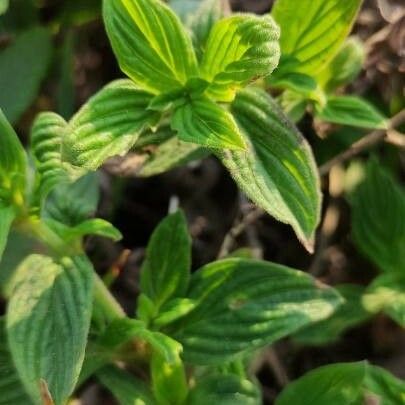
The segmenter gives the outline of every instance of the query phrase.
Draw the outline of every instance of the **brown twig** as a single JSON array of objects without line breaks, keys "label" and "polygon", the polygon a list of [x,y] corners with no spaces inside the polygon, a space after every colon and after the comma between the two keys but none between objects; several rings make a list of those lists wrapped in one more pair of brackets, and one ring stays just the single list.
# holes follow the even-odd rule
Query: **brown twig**
[{"label": "brown twig", "polygon": [[320,166],[319,171],[321,176],[327,175],[333,166],[345,162],[353,157],[385,140],[389,139],[387,134],[392,130],[405,122],[405,109],[404,109],[392,118],[389,122],[388,129],[376,130],[365,136],[358,141],[353,144],[350,148],[343,152],[324,164],[325,165]]}]

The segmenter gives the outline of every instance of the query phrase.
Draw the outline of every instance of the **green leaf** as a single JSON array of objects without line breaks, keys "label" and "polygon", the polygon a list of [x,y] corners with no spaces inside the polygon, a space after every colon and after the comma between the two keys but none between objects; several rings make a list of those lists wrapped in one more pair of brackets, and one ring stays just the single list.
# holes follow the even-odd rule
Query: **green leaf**
[{"label": "green leaf", "polygon": [[243,379],[235,375],[223,375],[219,374],[209,376],[197,381],[195,388],[190,392],[189,401],[190,405],[204,405],[208,404],[223,405],[258,405],[262,404],[260,392],[256,386],[251,382],[249,380]]},{"label": "green leaf", "polygon": [[300,343],[308,345],[322,345],[331,343],[339,339],[342,334],[349,328],[359,325],[370,317],[370,313],[363,307],[362,300],[364,291],[364,287],[351,284],[336,286],[335,289],[341,294],[345,301],[329,318],[299,330],[294,339]]},{"label": "green leaf", "polygon": [[221,160],[241,189],[260,207],[280,221],[291,225],[295,231],[298,237],[309,251],[313,250],[314,233],[319,221],[321,205],[321,196],[317,168],[309,145],[295,127],[282,112],[274,100],[262,90],[251,88],[240,92],[232,105],[232,111],[245,136],[249,146],[247,152],[226,151],[220,155]]},{"label": "green leaf", "polygon": [[175,298],[168,301],[159,309],[159,314],[153,321],[153,325],[160,328],[161,327],[169,324],[185,316],[191,312],[196,306],[196,302],[187,298]]},{"label": "green leaf", "polygon": [[220,149],[224,148],[239,149],[245,149],[246,146],[244,140],[234,119],[230,113],[222,107],[205,97],[191,100],[175,110],[171,123],[173,129],[178,132],[178,137],[183,141],[198,144],[208,148],[215,148]]},{"label": "green leaf", "polygon": [[283,111],[288,117],[291,120],[295,123],[298,123],[304,116],[306,112],[308,101],[305,96],[295,91],[289,90],[287,89],[279,96],[278,101]]},{"label": "green leaf", "polygon": [[179,357],[175,362],[168,363],[162,355],[158,352],[152,352],[151,365],[152,388],[156,398],[160,404],[173,404],[171,405],[183,404],[188,394],[187,380],[184,366]]},{"label": "green leaf", "polygon": [[375,160],[371,159],[367,166],[365,179],[354,192],[350,199],[352,207],[352,236],[360,252],[376,265],[380,270],[388,273],[405,271],[405,192],[387,171]]},{"label": "green leaf", "polygon": [[9,5],[9,0],[0,0],[0,15],[4,14],[7,10]]},{"label": "green leaf", "polygon": [[192,275],[188,297],[197,302],[196,308],[186,317],[173,327],[174,333],[173,337],[183,345],[185,360],[194,364],[220,364],[225,360],[229,361],[241,354],[264,346],[293,333],[302,327],[326,318],[340,305],[341,299],[335,290],[320,284],[306,274],[282,266],[267,262],[233,258],[211,263]]},{"label": "green leaf", "polygon": [[322,106],[316,106],[316,117],[327,122],[364,128],[368,128],[387,129],[387,119],[372,105],[362,98],[354,96],[332,96],[327,99],[326,105]]},{"label": "green leaf", "polygon": [[365,50],[361,41],[354,37],[350,37],[343,45],[339,52],[321,72],[317,76],[318,83],[328,92],[332,92],[341,86],[351,83],[357,77],[361,70],[365,59]]},{"label": "green leaf", "polygon": [[266,80],[267,84],[272,87],[291,90],[299,93],[306,94],[316,90],[317,86],[317,83],[312,77],[302,73],[291,72],[283,73],[276,70],[273,75],[269,76]]},{"label": "green leaf", "polygon": [[201,64],[201,73],[203,78],[212,83],[207,91],[209,95],[220,101],[232,101],[235,96],[237,90],[253,80],[270,75],[277,65],[280,57],[280,51],[278,42],[279,36],[279,29],[270,16],[247,15],[236,15],[221,20],[215,24],[209,36]]},{"label": "green leaf", "polygon": [[37,171],[37,190],[39,201],[43,201],[49,193],[55,186],[68,180],[67,175],[62,165],[61,152],[61,148],[62,140],[66,130],[67,124],[65,120],[57,114],[50,112],[46,112],[38,115],[33,124],[31,132],[31,148],[34,158]]},{"label": "green leaf", "polygon": [[110,222],[97,218],[86,220],[75,226],[71,227],[65,225],[57,221],[50,219],[45,220],[46,224],[59,235],[63,239],[65,243],[72,243],[77,240],[81,241],[84,236],[91,235],[108,238],[114,241],[118,241],[123,238],[119,230],[114,227]]},{"label": "green leaf", "polygon": [[80,224],[94,214],[97,208],[99,199],[99,182],[97,173],[89,173],[72,184],[62,184],[55,188],[49,196],[46,202],[43,212],[43,217],[52,219],[69,226],[73,227]]},{"label": "green leaf", "polygon": [[14,366],[10,351],[9,350],[7,342],[7,337],[5,331],[5,323],[3,318],[0,318],[0,405],[31,405],[32,403],[28,397],[20,380]]},{"label": "green leaf", "polygon": [[146,109],[153,96],[140,89],[129,80],[115,80],[105,87],[89,100],[70,121],[63,140],[62,149],[62,158],[72,165],[88,170],[95,170],[109,158],[116,155],[124,155],[134,144],[143,130],[154,125],[159,117],[157,113]]},{"label": "green leaf", "polygon": [[63,405],[74,389],[83,362],[90,323],[92,306],[93,269],[86,256],[66,257],[56,261],[49,257],[38,255],[31,255],[20,266],[17,273],[14,291],[9,302],[7,313],[7,329],[11,352],[20,377],[32,399],[37,403],[41,403],[39,387],[40,379],[45,380],[56,405]]},{"label": "green leaf", "polygon": [[151,236],[146,252],[146,256],[141,271],[141,291],[153,300],[157,308],[170,299],[184,296],[188,286],[190,273],[191,261],[191,239],[189,235],[185,215],[180,211],[168,216],[160,223]]},{"label": "green leaf", "polygon": [[47,29],[41,27],[37,27],[28,30],[19,35],[12,44],[0,53],[0,106],[9,120],[13,123],[15,123],[36,98],[42,81],[45,78],[51,58],[52,47],[51,40],[51,35]]},{"label": "green leaf", "polygon": [[151,393],[146,384],[131,374],[117,367],[109,366],[102,369],[97,372],[97,377],[103,385],[111,391],[118,401],[120,405],[153,405],[156,403]]},{"label": "green leaf", "polygon": [[380,403],[383,405],[397,405],[403,403],[405,399],[405,383],[396,378],[381,368],[369,365],[366,361],[357,363],[340,363],[321,367],[310,372],[287,386],[277,399],[275,405],[318,405],[331,404],[362,405],[370,402],[374,399],[373,403]]},{"label": "green leaf", "polygon": [[[189,0],[181,0],[183,4],[178,6],[183,8],[187,7],[186,3],[191,4],[191,9],[188,14],[188,18],[185,20],[192,33],[193,45],[200,60],[207,47],[207,42],[211,31],[213,27],[221,18],[225,17],[226,11],[230,11],[230,7],[227,0],[197,0],[198,5],[197,10],[194,4]],[[228,6],[229,10],[227,10]]]},{"label": "green leaf", "polygon": [[208,156],[210,152],[196,144],[188,142],[182,142],[176,137],[172,137],[158,146],[148,154],[137,175],[141,177],[148,177],[157,175],[163,173],[180,166],[183,166],[190,162],[202,159]]},{"label": "green leaf", "polygon": [[290,0],[277,0],[272,10],[272,15],[281,28],[281,35],[280,42],[282,55],[296,59],[296,65],[291,70],[312,75],[320,71],[337,53],[351,29],[361,4],[361,0],[303,0],[298,3]]},{"label": "green leaf", "polygon": [[14,208],[9,206],[4,207],[0,205],[0,262],[1,264],[2,257],[6,246],[11,225],[16,215]]},{"label": "green leaf", "polygon": [[155,332],[148,329],[143,321],[127,318],[119,318],[110,323],[103,335],[100,338],[98,342],[100,345],[112,350],[115,349],[132,341],[140,340],[148,343],[155,353],[159,353],[168,364],[175,364],[178,362],[182,348],[180,344],[171,338],[159,332]]},{"label": "green leaf", "polygon": [[26,178],[27,166],[26,154],[16,134],[4,115],[0,108],[0,202],[12,203],[16,205],[22,205],[25,197]]},{"label": "green leaf", "polygon": [[385,313],[405,329],[405,275],[399,273],[397,274],[384,274],[378,277],[369,285],[363,298],[363,304],[366,309],[372,313],[377,313],[381,311]]},{"label": "green leaf", "polygon": [[185,85],[188,79],[197,75],[197,64],[191,40],[183,28],[179,19],[169,7],[159,0],[104,0],[104,23],[114,51],[123,72],[144,89],[156,94],[169,92]]}]

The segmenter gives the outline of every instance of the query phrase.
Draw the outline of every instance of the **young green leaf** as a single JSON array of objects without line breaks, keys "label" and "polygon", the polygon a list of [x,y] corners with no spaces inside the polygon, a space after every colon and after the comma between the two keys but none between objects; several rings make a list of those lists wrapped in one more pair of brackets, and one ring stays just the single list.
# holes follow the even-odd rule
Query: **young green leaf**
[{"label": "young green leaf", "polygon": [[351,284],[336,286],[335,289],[341,294],[345,301],[330,317],[320,322],[311,325],[311,326],[300,329],[294,337],[295,340],[306,345],[322,345],[331,343],[339,339],[343,332],[352,327],[360,324],[370,318],[371,314],[363,307],[362,300],[364,292],[364,287]]},{"label": "young green leaf", "polygon": [[109,158],[116,155],[123,155],[134,145],[140,134],[145,129],[155,125],[159,117],[157,113],[147,109],[153,96],[140,89],[129,80],[125,79],[112,82],[91,98],[72,119],[69,123],[62,143],[62,158],[72,165],[89,170],[95,170]]},{"label": "young green leaf", "polygon": [[57,114],[50,112],[46,112],[38,115],[33,124],[31,132],[31,148],[34,157],[38,175],[37,191],[39,200],[43,201],[51,190],[58,184],[67,180],[67,174],[62,166],[61,150],[62,140],[66,130],[67,124],[65,120]]},{"label": "young green leaf", "polygon": [[188,79],[197,75],[197,64],[191,40],[183,28],[179,19],[169,7],[159,0],[104,0],[104,22],[114,51],[123,72],[129,76],[135,83],[144,89],[156,94],[168,92],[184,86]]},{"label": "young green leaf", "polygon": [[111,391],[118,401],[120,405],[155,405],[156,402],[152,394],[146,384],[131,374],[114,366],[108,366],[98,371],[96,375],[102,384]]},{"label": "young green leaf", "polygon": [[303,94],[307,94],[312,92],[316,90],[317,83],[312,77],[302,73],[292,72],[283,73],[276,70],[273,75],[269,76],[266,80],[266,83],[271,87],[279,88],[283,89],[287,89]]},{"label": "young green leaf", "polygon": [[187,298],[176,298],[166,302],[159,310],[159,314],[153,321],[153,325],[157,327],[161,327],[169,324],[185,316],[191,312],[196,306],[196,302]]},{"label": "young green leaf", "polygon": [[359,250],[381,270],[385,272],[400,272],[405,271],[405,193],[386,170],[382,168],[376,160],[372,159],[367,165],[366,178],[354,192],[350,199],[352,207],[352,232],[353,238]]},{"label": "young green leaf", "polygon": [[183,212],[179,211],[166,217],[157,227],[151,237],[146,252],[146,257],[141,270],[141,289],[155,304],[157,308],[170,299],[184,296],[188,286],[191,261],[191,240],[188,231],[186,219]]},{"label": "young green leaf", "polygon": [[377,313],[381,311],[385,313],[405,329],[405,275],[400,273],[395,273],[393,274],[384,274],[378,277],[369,285],[363,298],[363,304],[366,309],[372,313]]},{"label": "young green leaf", "polygon": [[40,85],[46,74],[51,58],[52,49],[51,36],[49,31],[42,27],[36,27],[25,31],[16,38],[5,50],[0,53],[0,106],[11,123],[15,123],[36,98]]},{"label": "young green leaf", "polygon": [[313,248],[314,233],[319,221],[321,204],[321,196],[317,168],[310,147],[302,136],[281,111],[277,104],[268,94],[261,90],[251,88],[240,92],[232,105],[232,111],[247,140],[249,147],[246,152],[228,151],[219,154],[220,158],[242,190],[259,206],[277,219],[291,225],[299,238],[310,252]]},{"label": "young green leaf", "polygon": [[316,117],[324,121],[343,125],[356,126],[354,127],[385,129],[387,128],[387,120],[375,107],[365,100],[356,96],[329,96],[325,106],[316,106]]},{"label": "young green leaf", "polygon": [[212,148],[221,149],[225,148],[236,149],[245,149],[246,145],[238,127],[231,114],[221,106],[205,97],[192,100],[177,108],[175,111],[171,122],[172,128],[178,132],[178,137],[183,141],[198,144],[208,148]]},{"label": "young green leaf", "polygon": [[197,381],[195,388],[190,392],[189,401],[189,405],[205,405],[211,403],[211,404],[230,405],[262,405],[260,392],[256,386],[251,382],[249,380],[243,379],[235,375],[223,375],[219,374],[209,376]]},{"label": "young green leaf", "polygon": [[296,59],[296,64],[292,70],[311,75],[316,74],[335,56],[351,29],[360,6],[362,0],[301,0],[298,5],[295,1],[287,0],[277,0],[272,10],[272,15],[281,28],[281,35],[280,42],[282,54]]},{"label": "young green leaf", "polygon": [[3,202],[19,205],[23,203],[25,196],[26,177],[27,167],[26,155],[17,135],[7,120],[1,109],[0,110],[0,202],[5,201]]},{"label": "young green leaf", "polygon": [[164,357],[158,352],[152,352],[151,365],[152,388],[156,398],[160,404],[183,404],[188,394],[187,380],[184,366],[179,357],[175,362],[167,363]]},{"label": "young green leaf", "polygon": [[175,339],[183,345],[185,359],[194,364],[219,364],[245,352],[262,347],[290,334],[305,326],[329,317],[341,302],[341,298],[335,290],[319,284],[306,274],[282,266],[267,262],[233,258],[212,263],[193,274],[187,296],[197,302],[196,308],[187,316],[181,319],[179,324],[173,325]]},{"label": "young green leaf", "polygon": [[6,246],[11,225],[16,215],[14,208],[10,206],[5,206],[0,205],[0,264],[2,259],[3,253]]},{"label": "young green leaf", "polygon": [[20,377],[27,391],[35,403],[40,403],[40,381],[45,380],[56,405],[63,405],[73,390],[80,372],[84,357],[91,316],[92,302],[93,270],[86,256],[66,257],[56,261],[49,257],[38,255],[31,255],[22,263],[17,272],[15,287],[8,306],[7,315],[7,330],[11,353]]},{"label": "young green leaf", "polygon": [[31,405],[32,403],[27,395],[15,369],[11,355],[8,346],[4,319],[0,317],[0,405]]},{"label": "young green leaf", "polygon": [[185,165],[190,162],[202,159],[208,156],[210,153],[207,149],[203,148],[196,144],[188,142],[183,142],[176,137],[173,137],[157,146],[152,152],[148,154],[138,173],[139,177],[147,177],[157,175],[168,171],[177,167]]},{"label": "young green leaf", "polygon": [[339,87],[350,83],[357,77],[361,70],[365,59],[365,50],[362,42],[355,37],[351,37],[345,42],[337,55],[331,61],[317,76],[317,82],[324,88],[326,92],[332,92]]},{"label": "young green leaf", "polygon": [[336,404],[358,405],[368,403],[374,400],[372,403],[380,403],[386,405],[397,405],[403,403],[405,399],[405,383],[396,378],[384,370],[378,367],[372,366],[365,362],[357,363],[344,363],[329,365],[313,370],[296,381],[288,385],[276,400],[276,405],[313,405]]},{"label": "young green leaf", "polygon": [[237,90],[253,80],[270,75],[278,63],[280,55],[279,42],[279,29],[270,16],[240,15],[235,15],[221,20],[215,24],[209,36],[201,64],[202,77],[213,84],[208,88],[207,94],[220,101],[233,101]]}]

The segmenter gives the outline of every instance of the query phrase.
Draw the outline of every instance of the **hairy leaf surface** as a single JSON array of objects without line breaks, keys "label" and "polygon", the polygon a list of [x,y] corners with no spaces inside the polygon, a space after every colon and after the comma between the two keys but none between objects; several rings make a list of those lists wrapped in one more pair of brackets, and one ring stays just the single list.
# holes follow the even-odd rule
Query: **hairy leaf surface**
[{"label": "hairy leaf surface", "polygon": [[22,263],[17,272],[15,287],[9,303],[7,314],[7,329],[12,356],[21,379],[35,403],[40,403],[39,383],[42,379],[46,382],[56,405],[63,405],[74,389],[83,361],[91,316],[93,275],[91,263],[83,256],[64,258],[57,262],[49,257],[38,255],[31,255]]},{"label": "hairy leaf surface", "polygon": [[113,156],[125,154],[134,144],[143,130],[154,125],[159,117],[157,113],[146,109],[153,96],[140,89],[129,80],[124,79],[112,82],[91,98],[72,119],[69,123],[64,140],[62,150],[62,158],[74,166],[89,170],[95,170],[104,163],[104,161]]},{"label": "hairy leaf surface", "polygon": [[38,115],[33,124],[31,132],[31,147],[35,161],[38,174],[37,186],[40,200],[44,199],[52,189],[56,185],[67,180],[67,175],[62,165],[62,158],[61,154],[62,140],[66,130],[67,124],[65,120],[57,114],[50,112],[46,112]]},{"label": "hairy leaf surface", "polygon": [[201,64],[201,70],[203,78],[212,83],[208,90],[208,94],[220,101],[232,101],[237,90],[252,80],[267,76],[274,70],[278,63],[280,55],[280,51],[278,42],[279,36],[279,29],[270,16],[247,15],[235,15],[221,20],[215,24],[209,36]]},{"label": "hairy leaf surface", "polygon": [[154,304],[158,307],[171,298],[180,297],[184,296],[188,286],[191,261],[191,240],[188,231],[186,219],[183,212],[179,211],[168,216],[160,223],[151,236],[146,253],[146,257],[141,270],[141,291],[153,300]]},{"label": "hairy leaf surface", "polygon": [[220,158],[242,190],[259,206],[277,219],[292,226],[298,237],[310,251],[313,247],[314,233],[319,221],[321,201],[321,196],[317,168],[310,147],[302,136],[281,111],[274,100],[262,90],[256,89],[247,89],[239,93],[232,105],[232,111],[243,132],[250,147],[246,152],[232,151],[226,151],[220,154]]},{"label": "hairy leaf surface", "polygon": [[281,28],[281,35],[280,42],[282,54],[297,59],[293,70],[312,75],[317,73],[323,67],[335,56],[351,29],[360,6],[362,0],[302,0],[298,3],[290,0],[277,0],[272,10],[272,15]]},{"label": "hairy leaf surface", "polygon": [[326,106],[316,106],[316,117],[321,119],[321,120],[338,124],[366,128],[387,129],[387,119],[371,104],[362,98],[354,96],[330,96],[327,100]]},{"label": "hairy leaf surface", "polygon": [[156,94],[173,90],[185,85],[188,79],[197,75],[197,64],[191,40],[183,28],[179,19],[171,9],[159,0],[104,0],[104,20],[111,43],[122,70],[141,87]]},{"label": "hairy leaf surface", "polygon": [[246,146],[244,140],[234,119],[230,113],[221,106],[205,97],[192,100],[177,108],[174,113],[171,124],[173,129],[178,132],[178,137],[183,141],[198,144],[210,148],[223,149],[221,148],[240,149],[244,149]]},{"label": "hairy leaf surface", "polygon": [[400,272],[405,271],[405,193],[386,170],[382,168],[376,160],[372,159],[368,162],[365,181],[360,184],[353,194],[350,199],[352,206],[352,235],[359,250],[381,270],[387,272]]},{"label": "hairy leaf surface", "polygon": [[202,364],[219,364],[226,360],[231,360],[235,355],[267,345],[298,330],[302,327],[323,319],[331,315],[342,300],[336,291],[323,285],[318,285],[314,279],[303,273],[273,263],[242,259],[228,259],[207,265],[192,275],[188,297],[197,302],[196,308],[175,327],[174,338],[183,345],[185,359],[191,363]]}]

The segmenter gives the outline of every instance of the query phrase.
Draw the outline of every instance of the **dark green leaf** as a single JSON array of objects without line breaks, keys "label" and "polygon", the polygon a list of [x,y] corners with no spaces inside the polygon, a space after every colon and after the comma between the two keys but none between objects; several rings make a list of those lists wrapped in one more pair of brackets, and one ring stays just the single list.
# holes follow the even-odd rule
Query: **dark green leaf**
[{"label": "dark green leaf", "polygon": [[220,101],[232,101],[238,89],[255,79],[267,76],[274,70],[278,63],[280,55],[278,40],[279,36],[279,29],[270,16],[247,15],[236,15],[221,20],[215,24],[209,36],[201,64],[202,77],[213,84],[207,90],[208,94]]},{"label": "dark green leaf", "polygon": [[0,53],[0,107],[11,122],[15,123],[36,98],[40,85],[46,74],[50,61],[52,48],[50,32],[44,28],[38,27],[30,29],[19,35],[12,44]]},{"label": "dark green leaf", "polygon": [[322,120],[338,124],[366,128],[370,128],[387,129],[387,119],[372,105],[365,100],[355,96],[332,96],[327,99],[325,106],[316,106],[316,117]]},{"label": "dark green leaf", "polygon": [[14,208],[9,206],[5,206],[0,205],[0,264],[2,259],[3,253],[6,246],[11,225],[16,215]]},{"label": "dark green leaf", "polygon": [[198,144],[208,148],[214,148],[221,149],[225,148],[238,149],[245,149],[246,145],[237,125],[231,114],[224,108],[205,97],[192,100],[177,108],[174,113],[171,124],[173,129],[178,132],[178,137],[183,141]]},{"label": "dark green leaf", "polygon": [[248,380],[242,379],[235,375],[222,375],[218,374],[207,377],[197,381],[196,386],[190,393],[189,401],[190,405],[204,405],[208,404],[223,405],[258,405],[262,404],[260,392],[254,384]]},{"label": "dark green leaf", "polygon": [[4,115],[0,108],[0,203],[4,202],[21,206],[25,198],[25,193],[27,169],[27,164],[25,152],[16,134]]},{"label": "dark green leaf", "polygon": [[372,313],[377,313],[381,311],[385,313],[405,329],[405,275],[398,273],[396,274],[384,274],[378,277],[369,285],[363,298],[363,304],[366,309]]},{"label": "dark green leaf", "polygon": [[196,308],[178,324],[174,326],[174,336],[183,346],[185,359],[191,363],[202,364],[219,364],[238,355],[264,346],[293,333],[302,327],[321,320],[331,315],[342,300],[335,290],[319,284],[306,274],[282,266],[267,262],[242,259],[227,259],[209,264],[193,274],[187,296],[197,303]]},{"label": "dark green leaf", "polygon": [[157,327],[161,327],[169,324],[185,316],[193,310],[196,306],[196,302],[190,299],[186,298],[176,298],[166,302],[159,310],[159,314],[153,321],[153,325]]},{"label": "dark green leaf", "polygon": [[0,405],[31,405],[32,403],[27,395],[15,369],[7,343],[7,337],[5,331],[5,323],[3,318],[0,318]]},{"label": "dark green leaf", "polygon": [[284,74],[282,73],[278,73],[276,69],[273,75],[269,76],[266,81],[267,84],[272,87],[284,89],[288,89],[294,91],[305,94],[316,90],[317,84],[315,80],[310,76],[301,73],[289,72]]},{"label": "dark green leaf", "polygon": [[159,116],[156,112],[146,110],[153,96],[140,89],[129,80],[117,80],[106,86],[89,100],[70,121],[63,140],[62,155],[63,159],[73,165],[88,170],[95,170],[109,158],[116,155],[123,155],[133,146],[143,130],[155,125]]},{"label": "dark green leaf", "polygon": [[84,221],[96,211],[99,199],[99,182],[97,173],[90,173],[71,184],[64,184],[60,185],[53,190],[46,202],[43,213],[43,218],[50,218],[66,225],[74,227]]},{"label": "dark green leaf", "polygon": [[272,10],[272,15],[281,28],[281,37],[280,42],[282,54],[296,59],[296,64],[291,70],[313,75],[320,71],[337,53],[351,29],[360,6],[362,0],[302,0],[298,3],[290,0],[277,0]]},{"label": "dark green leaf", "polygon": [[381,270],[387,272],[400,272],[405,271],[405,192],[394,180],[391,175],[373,158],[367,165],[366,178],[354,192],[350,199],[352,206],[352,235],[359,250]]},{"label": "dark green leaf", "polygon": [[40,403],[39,383],[41,379],[45,380],[56,405],[63,405],[74,389],[83,362],[91,316],[92,302],[93,270],[86,256],[78,256],[71,258],[63,258],[57,262],[46,256],[32,255],[27,258],[18,269],[14,290],[8,305],[7,316],[7,328],[11,352],[18,372],[29,394],[36,403]]},{"label": "dark green leaf", "polygon": [[151,393],[145,383],[129,373],[123,370],[113,366],[109,366],[102,369],[97,372],[97,377],[104,386],[110,390],[117,399],[120,405],[154,405],[155,401]]},{"label": "dark green leaf", "polygon": [[321,202],[321,196],[317,168],[309,145],[290,121],[286,117],[272,98],[262,90],[252,88],[240,92],[232,105],[232,111],[242,129],[249,146],[247,152],[231,151],[226,151],[220,155],[222,162],[228,169],[239,186],[255,203],[277,219],[291,225],[294,229],[298,237],[309,251],[313,250],[314,233],[319,221]]},{"label": "dark green leaf", "polygon": [[179,211],[166,217],[157,227],[151,237],[146,252],[146,257],[141,270],[141,291],[153,300],[157,308],[170,299],[184,296],[188,286],[191,261],[191,240],[188,231],[186,219],[183,212]]},{"label": "dark green leaf", "polygon": [[368,319],[371,315],[363,306],[362,299],[365,287],[349,284],[336,287],[336,290],[341,294],[345,301],[329,318],[302,329],[294,336],[295,340],[303,344],[318,345],[328,344],[339,339],[342,333],[348,329],[361,323]]},{"label": "dark green leaf", "polygon": [[111,43],[122,70],[127,75],[143,88],[156,94],[173,90],[185,85],[189,78],[197,76],[197,64],[191,40],[182,26],[178,18],[171,9],[159,0],[104,0],[104,20]]},{"label": "dark green leaf", "polygon": [[364,361],[360,363],[344,363],[329,365],[313,370],[296,381],[288,385],[276,400],[276,405],[321,405],[330,404],[361,405],[371,403],[377,403],[383,405],[398,405],[403,403],[405,399],[405,383],[396,378],[381,368],[370,365]]}]

